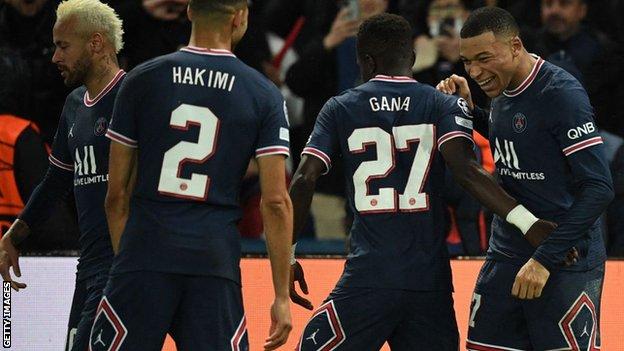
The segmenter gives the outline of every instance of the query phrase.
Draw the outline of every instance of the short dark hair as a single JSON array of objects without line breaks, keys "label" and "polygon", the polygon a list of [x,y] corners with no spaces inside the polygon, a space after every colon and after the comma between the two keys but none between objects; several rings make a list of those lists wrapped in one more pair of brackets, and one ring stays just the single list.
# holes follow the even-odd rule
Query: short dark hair
[{"label": "short dark hair", "polygon": [[372,17],[364,21],[359,28],[357,36],[357,48],[359,56],[369,55],[377,59],[383,60],[388,64],[395,64],[405,60],[411,60],[413,49],[413,31],[408,21],[400,16],[392,14],[383,13]]},{"label": "short dark hair", "polygon": [[193,12],[206,15],[209,15],[221,13],[230,13],[234,10],[247,4],[247,0],[190,0],[189,5],[190,8]]},{"label": "short dark hair", "polygon": [[472,12],[467,19],[460,32],[460,38],[470,38],[491,31],[496,35],[506,35],[515,36],[519,35],[519,27],[513,16],[507,11],[498,7],[482,7]]}]

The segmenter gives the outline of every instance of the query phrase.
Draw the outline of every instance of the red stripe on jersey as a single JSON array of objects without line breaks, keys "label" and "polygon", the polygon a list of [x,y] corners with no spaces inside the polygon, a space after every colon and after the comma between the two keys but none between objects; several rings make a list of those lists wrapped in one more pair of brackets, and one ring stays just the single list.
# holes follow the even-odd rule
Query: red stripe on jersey
[{"label": "red stripe on jersey", "polygon": [[119,70],[111,81],[106,86],[95,98],[91,99],[89,97],[88,91],[85,92],[83,99],[84,104],[88,107],[92,107],[112,89],[120,80],[126,73],[125,71]]},{"label": "red stripe on jersey", "polygon": [[594,137],[577,143],[565,148],[562,150],[565,155],[568,156],[576,152],[581,150],[592,146],[601,144],[603,143],[602,139],[599,135],[598,137]]}]

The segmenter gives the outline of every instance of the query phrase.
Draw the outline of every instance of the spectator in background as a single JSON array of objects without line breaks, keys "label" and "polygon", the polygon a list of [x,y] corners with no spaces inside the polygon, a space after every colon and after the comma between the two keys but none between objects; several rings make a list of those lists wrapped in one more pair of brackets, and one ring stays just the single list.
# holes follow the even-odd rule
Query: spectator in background
[{"label": "spectator in background", "polygon": [[[295,165],[299,160],[299,156],[312,130],[318,113],[329,98],[360,83],[359,72],[356,59],[356,42],[355,37],[361,21],[386,11],[388,7],[388,0],[359,0],[359,15],[350,11],[346,6],[339,7],[336,1],[332,0],[315,1],[309,0],[301,6],[306,12],[302,14],[311,20],[304,25],[305,36],[301,38],[308,41],[299,48],[299,60],[292,65],[286,75],[286,83],[293,93],[305,99],[303,124],[291,131],[291,154],[296,158]],[[319,238],[331,237],[342,238],[346,235],[346,203],[344,197],[344,177],[340,160],[333,164],[334,170],[323,182],[319,183],[311,208],[315,220],[314,227]]]},{"label": "spectator in background", "polygon": [[[624,90],[620,89],[619,80],[614,78],[624,76],[624,69],[621,63],[623,58],[622,49],[615,46],[608,36],[586,25],[585,20],[589,10],[589,6],[596,5],[585,0],[543,0],[540,6],[542,27],[538,29],[523,27],[522,37],[528,49],[534,53],[549,61],[570,62],[564,68],[574,75],[583,83],[589,95],[596,112],[596,122],[603,128],[615,133],[622,135],[622,111],[618,106],[624,97]],[[575,69],[580,74],[575,74]]]},{"label": "spectator in background", "polygon": [[180,47],[186,45],[187,40],[190,35],[191,25],[186,16],[186,8],[189,0],[115,0],[113,4],[123,21],[125,29],[124,40],[126,44],[120,55],[120,65],[128,70],[143,62],[155,57],[176,51]]},{"label": "spectator in background", "polygon": [[34,121],[40,128],[45,141],[50,142],[54,135],[65,98],[68,91],[64,85],[56,67],[51,62],[54,46],[52,40],[52,29],[55,18],[54,10],[59,0],[6,0],[0,3],[0,47],[8,48],[16,52],[26,63],[31,74],[29,79],[23,79],[29,83],[31,88],[28,101],[24,104],[24,109],[20,115]]},{"label": "spectator in background", "polygon": [[[417,54],[417,58],[414,67],[414,78],[423,83],[434,85],[441,80],[453,74],[467,77],[459,53],[459,31],[463,23],[470,13],[467,2],[463,0],[435,0],[428,3],[426,20],[428,32],[417,36],[414,43]],[[480,106],[487,106],[487,99],[485,95],[474,81],[469,80],[471,91],[477,92],[473,98],[474,102]]]},{"label": "spectator in background", "polygon": [[[5,233],[22,210],[35,188],[42,179],[48,167],[48,150],[36,124],[22,117],[28,100],[24,98],[29,95],[30,66],[28,62],[22,58],[20,54],[5,48],[0,48],[0,237]],[[77,226],[72,204],[64,204],[57,207],[58,216],[46,222],[21,248],[26,251],[60,249],[77,249]]]}]

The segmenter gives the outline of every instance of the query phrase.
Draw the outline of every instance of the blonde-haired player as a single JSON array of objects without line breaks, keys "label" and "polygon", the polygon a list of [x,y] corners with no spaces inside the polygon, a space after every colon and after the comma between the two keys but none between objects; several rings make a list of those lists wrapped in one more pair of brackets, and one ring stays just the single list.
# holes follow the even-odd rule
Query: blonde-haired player
[{"label": "blonde-haired player", "polygon": [[[105,136],[117,91],[125,73],[119,67],[116,55],[122,47],[122,22],[112,8],[96,0],[67,0],[58,5],[57,20],[53,29],[53,38],[56,49],[52,60],[58,67],[67,86],[78,86],[67,98],[59,123],[52,150],[48,172],[29,200],[23,212],[0,242],[0,273],[5,281],[11,281],[15,290],[26,288],[25,284],[13,280],[8,268],[12,267],[17,278],[21,276],[18,260],[20,243],[49,217],[54,214],[55,203],[66,198],[73,188],[79,220],[81,253],[77,270],[75,290],[71,309],[65,350],[85,351],[88,347],[91,329],[113,257],[113,253],[104,208],[108,179],[108,164],[109,140]],[[97,343],[110,345],[109,335],[93,335]]]}]

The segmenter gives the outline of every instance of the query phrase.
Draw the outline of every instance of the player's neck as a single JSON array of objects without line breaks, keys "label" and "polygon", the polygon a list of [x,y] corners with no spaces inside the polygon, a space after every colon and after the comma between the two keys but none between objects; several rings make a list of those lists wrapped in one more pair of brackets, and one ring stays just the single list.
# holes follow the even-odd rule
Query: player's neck
[{"label": "player's neck", "polygon": [[537,59],[527,52],[523,52],[519,58],[520,61],[518,67],[509,84],[506,90],[512,90],[516,88],[522,84],[531,73],[534,67],[537,62]]},{"label": "player's neck", "polygon": [[93,63],[93,66],[90,72],[87,76],[84,83],[88,91],[89,97],[96,97],[114,78],[120,70],[116,57],[112,55],[114,57],[108,57]]},{"label": "player's neck", "polygon": [[202,48],[213,49],[220,49],[225,50],[232,51],[232,40],[231,33],[227,33],[219,31],[214,31],[200,30],[193,28],[189,42],[189,46],[193,46]]},{"label": "player's neck", "polygon": [[395,76],[401,76],[412,77],[412,73],[411,68],[397,68],[399,67],[389,68],[381,67],[374,73],[373,77],[377,75]]}]

